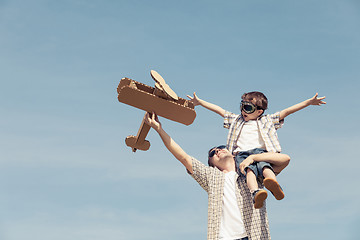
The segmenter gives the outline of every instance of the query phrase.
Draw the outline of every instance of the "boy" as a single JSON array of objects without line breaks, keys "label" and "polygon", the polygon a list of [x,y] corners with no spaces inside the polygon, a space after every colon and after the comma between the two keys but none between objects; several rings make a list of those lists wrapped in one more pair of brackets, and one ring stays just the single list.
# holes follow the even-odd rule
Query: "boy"
[{"label": "boy", "polygon": [[272,159],[269,159],[269,162],[258,162],[254,161],[254,157],[258,154],[269,152],[281,153],[281,149],[277,135],[276,130],[282,127],[285,117],[306,107],[312,105],[318,105],[327,104],[322,100],[326,97],[318,97],[318,92],[311,98],[274,114],[262,115],[267,108],[268,101],[265,95],[260,92],[250,92],[242,95],[241,108],[241,114],[239,115],[229,112],[214,104],[205,101],[197,97],[195,92],[193,97],[188,96],[195,106],[200,105],[218,114],[224,118],[224,127],[229,129],[226,148],[234,155],[238,173],[245,174],[248,187],[253,196],[254,204],[254,208],[261,208],[267,196],[267,191],[258,188],[257,177],[264,178],[264,185],[274,196],[278,200],[284,199],[284,194],[276,179],[274,171],[270,163]]}]

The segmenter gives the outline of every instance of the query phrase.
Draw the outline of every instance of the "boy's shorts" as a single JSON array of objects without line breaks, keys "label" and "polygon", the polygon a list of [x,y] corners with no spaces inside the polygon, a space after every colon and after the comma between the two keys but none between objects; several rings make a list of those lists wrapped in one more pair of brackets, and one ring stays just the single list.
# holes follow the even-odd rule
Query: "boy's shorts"
[{"label": "boy's shorts", "polygon": [[[243,161],[249,156],[255,154],[259,154],[267,152],[265,149],[257,148],[253,149],[248,151],[238,152],[235,157],[235,162],[237,171],[240,176],[240,174],[244,175],[240,172],[239,164]],[[248,168],[253,171],[257,178],[264,178],[263,175],[263,169],[266,167],[270,168],[273,172],[274,171],[270,163],[266,162],[256,162],[252,164],[245,168],[245,175],[246,177],[247,170]]]}]

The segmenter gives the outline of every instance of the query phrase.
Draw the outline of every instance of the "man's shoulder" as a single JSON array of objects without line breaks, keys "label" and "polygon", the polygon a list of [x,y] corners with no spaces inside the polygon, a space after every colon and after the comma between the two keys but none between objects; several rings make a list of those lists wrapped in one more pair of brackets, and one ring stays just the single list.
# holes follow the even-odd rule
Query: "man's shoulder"
[{"label": "man's shoulder", "polygon": [[203,163],[194,157],[191,157],[192,161],[192,165],[193,169],[207,169],[211,167],[207,166]]},{"label": "man's shoulder", "polygon": [[212,188],[218,184],[221,184],[221,180],[223,177],[224,173],[222,172],[218,169],[213,167],[207,166],[198,160],[192,157],[193,165],[192,173],[188,172],[193,179],[198,182],[198,183],[205,191],[209,193],[209,192]]},{"label": "man's shoulder", "polygon": [[222,172],[217,168],[205,165],[205,164],[193,157],[191,157],[192,159],[192,163],[193,173],[189,175],[207,175],[218,174],[222,174]]}]

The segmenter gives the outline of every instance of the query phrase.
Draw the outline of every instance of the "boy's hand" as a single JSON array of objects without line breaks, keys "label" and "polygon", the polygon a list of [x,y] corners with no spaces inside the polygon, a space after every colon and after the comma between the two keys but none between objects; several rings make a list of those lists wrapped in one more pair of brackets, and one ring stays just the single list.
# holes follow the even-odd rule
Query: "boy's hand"
[{"label": "boy's hand", "polygon": [[254,163],[254,160],[251,155],[248,157],[240,163],[239,167],[242,174],[243,173],[245,176],[245,171],[244,169],[253,163]]},{"label": "boy's hand", "polygon": [[192,97],[189,95],[186,96],[191,100],[189,101],[195,105],[193,106],[197,106],[199,105],[205,108],[218,114],[222,117],[224,117],[226,113],[226,111],[220,107],[216,105],[203,100],[203,99],[198,98],[195,92],[194,92]]},{"label": "boy's hand", "polygon": [[159,123],[158,116],[153,112],[151,115],[149,112],[145,115],[144,119],[146,124],[147,124],[155,130],[157,131],[162,128],[160,121]]},{"label": "boy's hand", "polygon": [[319,106],[323,104],[325,104],[327,103],[321,100],[325,99],[325,95],[324,97],[318,97],[318,93],[317,93],[313,96],[315,97],[310,98],[309,101],[309,105],[317,105]]},{"label": "boy's hand", "polygon": [[322,100],[326,98],[324,97],[318,97],[318,93],[316,93],[313,97],[302,102],[294,105],[288,108],[281,111],[280,112],[280,120],[282,120],[289,115],[294,113],[311,105],[315,105],[319,106],[326,103],[326,102]]},{"label": "boy's hand", "polygon": [[199,99],[194,91],[193,96],[192,98],[190,95],[188,95],[186,96],[190,99],[190,103],[191,101],[194,105],[195,106],[201,105],[200,101],[200,97]]}]

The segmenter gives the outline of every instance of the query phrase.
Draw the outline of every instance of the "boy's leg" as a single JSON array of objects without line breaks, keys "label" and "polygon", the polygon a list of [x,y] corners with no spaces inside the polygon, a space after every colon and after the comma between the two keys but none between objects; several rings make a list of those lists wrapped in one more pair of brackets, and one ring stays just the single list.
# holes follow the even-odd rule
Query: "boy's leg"
[{"label": "boy's leg", "polygon": [[277,181],[276,182],[276,178],[275,174],[271,168],[265,166],[265,167],[262,168],[263,177],[265,178],[263,182],[264,186],[272,193],[277,200],[280,200],[284,198],[284,193],[281,187]]},{"label": "boy's leg", "polygon": [[273,170],[268,167],[263,167],[262,170],[262,174],[264,178],[270,178],[276,180],[276,176]]},{"label": "boy's leg", "polygon": [[248,187],[251,193],[252,192],[253,192],[259,188],[258,185],[255,173],[249,168],[247,168],[246,177],[246,182]]},{"label": "boy's leg", "polygon": [[259,208],[263,207],[265,201],[267,197],[267,193],[265,190],[261,189],[259,189],[257,181],[257,177],[255,173],[249,168],[247,168],[246,177],[247,186],[252,194],[254,206],[255,209],[259,209]]},{"label": "boy's leg", "polygon": [[[246,178],[246,182],[249,189],[252,194],[254,204],[254,208],[258,209],[259,208],[263,207],[265,201],[267,197],[267,192],[264,190],[259,188],[257,180],[257,177],[259,174],[256,164],[252,164],[245,168]],[[246,159],[250,154],[250,152],[246,151],[248,152],[241,152],[236,155],[235,159],[236,170],[240,176],[241,173],[239,167],[240,163]]]},{"label": "boy's leg", "polygon": [[[264,186],[270,191],[271,191],[274,196],[277,200],[280,200],[284,198],[284,193],[282,189],[276,180],[276,177],[273,169],[270,163],[262,161],[260,162],[256,162],[256,165],[258,173],[259,173],[260,177],[265,178],[263,182]],[[267,152],[267,151],[263,149],[258,148],[256,149],[251,150],[250,154],[259,154]]]}]

